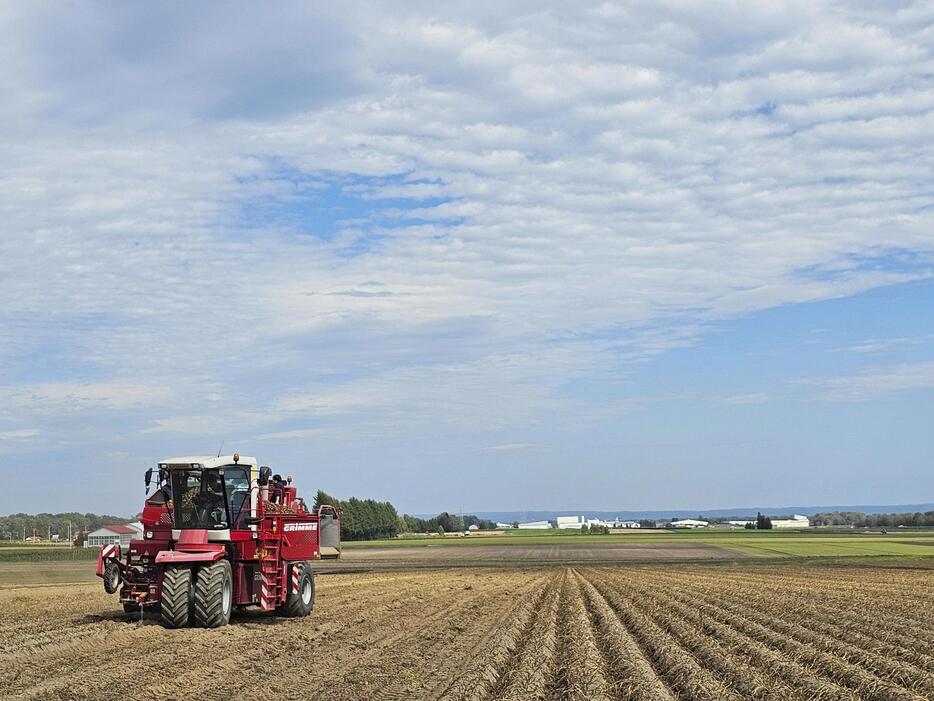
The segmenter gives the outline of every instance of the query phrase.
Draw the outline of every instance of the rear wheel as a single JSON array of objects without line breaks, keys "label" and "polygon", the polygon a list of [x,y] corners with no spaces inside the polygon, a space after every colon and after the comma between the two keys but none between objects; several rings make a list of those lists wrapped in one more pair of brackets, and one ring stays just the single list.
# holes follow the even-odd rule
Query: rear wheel
[{"label": "rear wheel", "polygon": [[121,570],[119,564],[116,560],[111,559],[106,562],[103,569],[103,582],[105,591],[109,594],[115,593],[119,587],[122,580]]},{"label": "rear wheel", "polygon": [[208,628],[216,628],[227,624],[230,619],[232,607],[232,574],[229,560],[220,560],[200,569],[197,575],[194,596],[194,614],[196,625]]},{"label": "rear wheel", "polygon": [[160,614],[162,622],[166,627],[173,628],[187,627],[190,623],[191,617],[190,603],[192,584],[192,572],[190,568],[167,567],[164,572],[160,604]]},{"label": "rear wheel", "polygon": [[[308,615],[314,608],[315,589],[314,574],[309,563],[305,562],[293,563],[288,583],[289,591],[285,603],[277,609],[277,614],[281,616],[294,617],[303,617]],[[297,588],[293,582],[297,579]]]}]

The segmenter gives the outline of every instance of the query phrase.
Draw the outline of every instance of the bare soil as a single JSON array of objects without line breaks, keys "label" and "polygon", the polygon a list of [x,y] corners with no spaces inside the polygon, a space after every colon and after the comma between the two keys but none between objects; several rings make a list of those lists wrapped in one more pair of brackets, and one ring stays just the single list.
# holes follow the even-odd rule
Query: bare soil
[{"label": "bare soil", "polygon": [[153,618],[122,614],[115,598],[104,594],[99,581],[41,586],[17,585],[0,587],[0,697],[15,699],[246,699],[267,698],[298,699],[574,699],[711,699],[901,699],[919,701],[934,697],[934,573],[927,569],[769,565],[655,565],[634,565],[353,572],[319,577],[316,609],[308,619],[279,619],[251,610],[237,614],[230,626],[215,630],[166,630]]}]

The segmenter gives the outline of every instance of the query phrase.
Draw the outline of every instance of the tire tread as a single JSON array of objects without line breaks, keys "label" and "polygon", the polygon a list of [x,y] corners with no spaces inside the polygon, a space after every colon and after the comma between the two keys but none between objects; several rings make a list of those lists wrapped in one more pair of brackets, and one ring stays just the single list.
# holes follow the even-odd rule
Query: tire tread
[{"label": "tire tread", "polygon": [[230,611],[225,613],[223,609],[223,589],[225,580],[231,578],[231,569],[229,561],[222,559],[199,569],[196,579],[194,595],[194,616],[196,625],[207,628],[216,628],[228,624]]},{"label": "tire tread", "polygon": [[174,628],[188,627],[190,621],[189,592],[191,587],[192,573],[189,568],[167,567],[164,572],[160,605],[160,616],[165,627]]}]

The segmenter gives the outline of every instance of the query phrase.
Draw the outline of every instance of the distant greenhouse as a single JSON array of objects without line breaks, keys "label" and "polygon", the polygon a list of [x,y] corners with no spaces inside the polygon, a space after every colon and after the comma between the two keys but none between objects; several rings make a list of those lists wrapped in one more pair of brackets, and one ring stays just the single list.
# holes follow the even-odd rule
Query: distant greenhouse
[{"label": "distant greenhouse", "polygon": [[680,520],[671,521],[671,527],[676,528],[684,528],[688,529],[705,528],[709,526],[709,522],[707,521],[692,519],[684,519]]}]

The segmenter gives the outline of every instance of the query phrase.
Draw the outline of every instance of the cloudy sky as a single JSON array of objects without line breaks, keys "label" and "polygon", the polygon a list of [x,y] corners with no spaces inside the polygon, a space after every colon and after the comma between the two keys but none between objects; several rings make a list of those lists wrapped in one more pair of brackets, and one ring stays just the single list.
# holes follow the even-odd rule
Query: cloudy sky
[{"label": "cloudy sky", "polygon": [[405,511],[559,508],[676,508],[803,503],[913,503],[934,500],[934,6],[930,2],[515,3],[341,3],[321,13],[305,3],[8,3],[0,7],[0,477],[0,513],[21,510],[137,511],[144,468],[169,455],[237,450],[295,475],[303,488],[390,499]]}]

